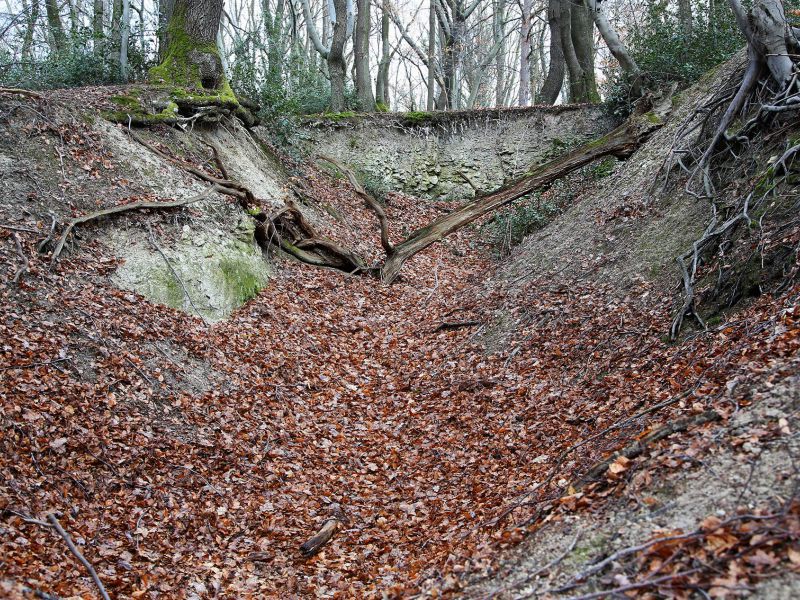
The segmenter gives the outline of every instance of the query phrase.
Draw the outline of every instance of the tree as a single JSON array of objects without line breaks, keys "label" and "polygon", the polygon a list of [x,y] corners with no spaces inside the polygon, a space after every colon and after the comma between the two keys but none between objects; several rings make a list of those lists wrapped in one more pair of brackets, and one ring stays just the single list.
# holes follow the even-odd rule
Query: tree
[{"label": "tree", "polygon": [[530,63],[530,59],[532,52],[532,46],[531,39],[532,29],[531,25],[533,0],[523,0],[522,8],[520,38],[519,85],[518,104],[521,106],[527,106],[530,102],[530,74],[531,70]]},{"label": "tree", "polygon": [[61,19],[58,5],[56,0],[45,0],[45,4],[51,48],[54,52],[62,52],[66,50],[67,46],[67,40]]},{"label": "tree", "polygon": [[223,8],[223,0],[175,0],[172,10],[167,22],[164,57],[162,63],[150,71],[152,79],[179,86],[215,90],[227,85],[216,40]]},{"label": "tree", "polygon": [[372,84],[369,65],[370,10],[370,0],[357,0],[357,17],[355,29],[354,50],[354,58],[356,75],[355,80],[356,94],[361,111],[373,111],[375,107],[375,99],[372,92]]},{"label": "tree", "polygon": [[547,16],[550,35],[550,59],[547,74],[540,94],[543,102],[549,104],[554,104],[560,95],[566,71],[566,63],[561,36],[561,12],[562,0],[549,0]]}]

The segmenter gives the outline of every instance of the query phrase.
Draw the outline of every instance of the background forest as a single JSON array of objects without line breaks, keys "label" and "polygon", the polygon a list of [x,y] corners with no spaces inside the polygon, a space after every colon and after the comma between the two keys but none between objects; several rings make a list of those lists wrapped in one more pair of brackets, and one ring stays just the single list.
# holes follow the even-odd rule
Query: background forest
[{"label": "background forest", "polygon": [[[624,106],[631,89],[593,23],[594,11],[579,0],[234,0],[225,3],[217,41],[224,67],[235,91],[256,101],[262,108],[262,118],[282,114],[348,110],[377,111],[457,110],[485,107],[613,100]],[[149,69],[158,64],[164,46],[166,17],[174,0],[7,0],[0,20],[0,84],[35,89],[146,80]],[[728,57],[744,43],[728,4],[712,0],[629,0],[602,3],[603,11],[645,76],[651,81],[688,83]]]}]

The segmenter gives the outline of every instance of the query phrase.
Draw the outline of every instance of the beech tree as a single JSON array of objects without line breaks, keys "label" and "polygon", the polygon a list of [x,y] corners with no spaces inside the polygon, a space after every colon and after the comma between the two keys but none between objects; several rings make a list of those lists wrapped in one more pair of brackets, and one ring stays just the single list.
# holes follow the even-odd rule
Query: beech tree
[{"label": "beech tree", "polygon": [[150,71],[153,79],[176,85],[214,90],[228,84],[224,76],[222,63],[217,45],[217,35],[222,14],[223,0],[174,0],[170,14],[166,15],[166,28],[164,56],[162,63]]}]

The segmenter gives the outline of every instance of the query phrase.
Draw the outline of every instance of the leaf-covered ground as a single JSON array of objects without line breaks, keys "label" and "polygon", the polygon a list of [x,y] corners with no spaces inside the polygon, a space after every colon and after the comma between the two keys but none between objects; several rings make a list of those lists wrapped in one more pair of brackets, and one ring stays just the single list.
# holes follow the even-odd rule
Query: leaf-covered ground
[{"label": "leaf-covered ground", "polygon": [[[117,264],[109,249],[84,237],[53,271],[35,249],[50,221],[2,213],[3,222],[33,231],[0,230],[0,436],[0,581],[66,597],[97,594],[91,579],[52,530],[32,521],[55,511],[113,597],[353,597],[457,593],[461,574],[489,570],[500,551],[555,514],[598,507],[635,471],[650,468],[647,453],[631,462],[616,463],[601,480],[579,490],[571,485],[597,461],[659,425],[715,409],[723,419],[748,402],[750,387],[795,374],[800,327],[797,286],[778,297],[764,295],[713,328],[673,344],[665,341],[674,302],[671,290],[645,282],[624,291],[586,276],[566,280],[555,271],[515,280],[502,277],[471,229],[408,262],[401,281],[386,287],[371,279],[279,261],[279,274],[263,292],[224,322],[212,326],[114,287],[108,279]],[[373,218],[345,188],[320,177],[313,189],[351,221],[341,236],[376,230]],[[345,524],[318,556],[305,560],[297,548],[326,521],[335,502],[345,514]],[[410,198],[392,197],[387,208],[394,227],[412,229],[437,214],[441,207],[418,208]],[[766,549],[771,569],[792,563],[785,544]],[[714,443],[712,423],[683,434],[701,445]],[[30,266],[16,285],[12,280],[22,264],[15,235]],[[157,227],[161,216],[142,215],[141,220]],[[562,452],[590,439],[561,459]],[[647,411],[674,398],[663,410]]]}]

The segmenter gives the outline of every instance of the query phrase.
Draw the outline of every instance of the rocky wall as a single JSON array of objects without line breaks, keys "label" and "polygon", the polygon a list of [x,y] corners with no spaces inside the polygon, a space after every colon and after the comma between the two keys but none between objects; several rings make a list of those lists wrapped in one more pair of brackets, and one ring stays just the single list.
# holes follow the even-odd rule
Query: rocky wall
[{"label": "rocky wall", "polygon": [[546,161],[578,143],[601,136],[616,126],[616,120],[605,107],[598,105],[569,105],[553,107],[540,107],[435,113],[397,113],[369,115],[338,114],[305,119],[294,138],[294,145],[309,155],[322,154],[332,156],[354,168],[367,186],[408,193],[432,199],[466,198],[494,190],[525,173],[531,166]]}]

